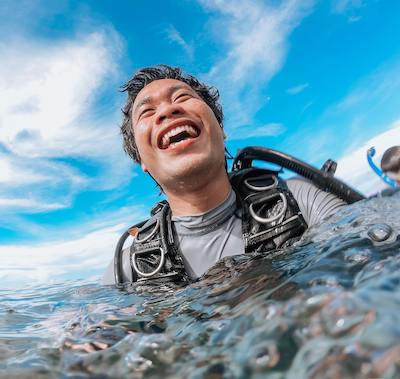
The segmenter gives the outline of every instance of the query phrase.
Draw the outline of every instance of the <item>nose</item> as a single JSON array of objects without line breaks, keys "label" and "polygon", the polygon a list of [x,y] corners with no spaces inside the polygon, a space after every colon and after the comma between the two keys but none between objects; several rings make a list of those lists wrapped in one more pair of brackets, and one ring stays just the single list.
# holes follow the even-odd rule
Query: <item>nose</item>
[{"label": "nose", "polygon": [[156,119],[156,124],[161,124],[164,120],[182,115],[184,112],[182,108],[179,104],[169,103],[164,103],[158,107]]}]

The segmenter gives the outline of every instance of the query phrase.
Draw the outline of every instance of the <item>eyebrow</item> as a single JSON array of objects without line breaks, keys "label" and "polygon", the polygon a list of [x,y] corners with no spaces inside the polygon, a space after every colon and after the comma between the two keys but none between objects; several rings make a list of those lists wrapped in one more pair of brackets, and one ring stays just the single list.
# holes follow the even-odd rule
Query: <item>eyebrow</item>
[{"label": "eyebrow", "polygon": [[[135,106],[134,107],[132,114],[133,114],[142,106],[150,103],[153,101],[153,97],[150,95],[144,98]],[[167,96],[171,96],[174,92],[180,89],[187,89],[187,86],[182,84],[183,85],[181,85],[177,84],[179,85],[174,85],[168,88],[166,92],[167,92]]]}]

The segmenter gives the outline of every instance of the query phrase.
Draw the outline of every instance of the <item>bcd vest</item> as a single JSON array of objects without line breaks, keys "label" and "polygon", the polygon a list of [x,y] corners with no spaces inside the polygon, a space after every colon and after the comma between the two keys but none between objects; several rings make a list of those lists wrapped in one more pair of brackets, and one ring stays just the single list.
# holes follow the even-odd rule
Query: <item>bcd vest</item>
[{"label": "bcd vest", "polygon": [[[237,197],[237,205],[242,215],[242,231],[246,253],[260,252],[268,254],[291,244],[300,238],[306,229],[307,225],[299,209],[296,201],[284,182],[279,177],[277,172],[255,168],[246,168],[230,174],[230,180]],[[130,248],[130,263],[133,281],[164,279],[189,283],[191,280],[186,272],[181,254],[175,242],[176,234],[171,217],[171,211],[167,201],[162,201],[155,206],[152,211],[152,217],[131,234],[135,234],[133,243]],[[116,262],[116,267],[121,262]]]}]

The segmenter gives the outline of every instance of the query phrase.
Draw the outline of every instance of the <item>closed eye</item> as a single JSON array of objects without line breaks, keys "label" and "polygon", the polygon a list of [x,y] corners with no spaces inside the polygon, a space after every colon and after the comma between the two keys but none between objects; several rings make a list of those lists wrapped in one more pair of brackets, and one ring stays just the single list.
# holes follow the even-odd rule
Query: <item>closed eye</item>
[{"label": "closed eye", "polygon": [[178,94],[175,98],[174,101],[184,101],[192,97],[189,93],[182,93]]},{"label": "closed eye", "polygon": [[144,108],[139,114],[138,118],[140,119],[140,118],[148,116],[154,111],[153,108]]}]

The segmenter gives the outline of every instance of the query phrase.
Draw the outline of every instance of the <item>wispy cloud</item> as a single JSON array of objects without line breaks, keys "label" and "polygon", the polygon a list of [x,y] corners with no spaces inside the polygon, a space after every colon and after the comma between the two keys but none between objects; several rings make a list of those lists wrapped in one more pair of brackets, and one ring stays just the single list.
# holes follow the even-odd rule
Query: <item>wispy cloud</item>
[{"label": "wispy cloud", "polygon": [[[221,42],[223,46],[220,58],[213,66],[207,76],[208,81],[215,84],[224,95],[224,102],[226,106],[228,133],[230,127],[235,128],[245,125],[254,124],[253,119],[255,113],[264,101],[260,94],[260,89],[265,88],[269,80],[280,71],[283,65],[289,48],[288,39],[292,31],[300,24],[301,20],[311,12],[314,2],[310,0],[288,0],[280,2],[243,1],[235,0],[198,0],[206,9],[215,13],[217,17],[214,21],[218,26],[219,35],[217,37]],[[220,33],[221,29],[225,33]]]},{"label": "wispy cloud", "polygon": [[287,0],[276,5],[272,2],[267,3],[259,1],[254,1],[200,0],[206,8],[219,12],[223,18],[217,22],[222,23],[219,29],[225,31],[223,35],[229,47],[225,57],[213,67],[212,74],[217,75],[228,76],[236,85],[241,82],[253,77],[253,73],[257,73],[257,79],[267,81],[281,68],[288,50],[287,39],[291,32],[310,11],[314,1]]},{"label": "wispy cloud", "polygon": [[360,21],[363,17],[358,13],[361,13],[361,9],[366,6],[366,0],[332,0],[331,5],[331,10],[333,14],[340,15],[347,17],[347,23],[355,23]]},{"label": "wispy cloud", "polygon": [[177,30],[175,26],[171,24],[167,28],[165,32],[169,41],[176,43],[184,50],[190,60],[193,60],[194,52],[193,46],[188,43],[183,37],[179,31]]},{"label": "wispy cloud", "polygon": [[293,87],[287,89],[286,92],[287,93],[291,95],[295,95],[298,94],[303,91],[308,87],[309,87],[309,83],[303,83],[298,85],[297,85]]},{"label": "wispy cloud", "polygon": [[58,233],[58,240],[46,241],[36,244],[32,243],[15,245],[0,245],[0,254],[3,263],[0,269],[0,278],[1,288],[15,288],[44,283],[53,283],[71,279],[86,278],[101,275],[113,257],[116,244],[121,235],[130,225],[125,222],[129,219],[137,222],[147,217],[141,205],[136,207],[123,208],[113,213],[109,212],[107,216],[99,215],[89,223]]},{"label": "wispy cloud", "polygon": [[328,108],[323,116],[325,123],[328,118],[339,125],[341,119],[346,121],[342,121],[340,126],[346,125],[346,138],[352,142],[348,147],[349,151],[355,149],[367,139],[376,134],[376,130],[386,130],[388,125],[400,117],[400,57],[394,60],[386,63],[358,81],[345,97],[336,104]]},{"label": "wispy cloud", "polygon": [[[118,126],[119,114],[117,106],[107,116],[94,103],[117,75],[117,60],[122,48],[118,34],[109,27],[74,39],[49,42],[21,38],[0,46],[0,114],[0,193],[1,212],[33,212],[54,210],[70,206],[76,193],[83,189],[110,189],[128,180],[128,160],[123,158]],[[82,160],[97,167],[97,176],[91,178],[82,171],[80,166],[64,160],[70,158]]]},{"label": "wispy cloud", "polygon": [[99,230],[77,239],[69,241],[60,241],[52,243],[45,243],[34,246],[0,245],[0,252],[3,262],[0,272],[0,281],[2,284],[2,288],[7,287],[15,288],[42,283],[52,283],[74,278],[83,278],[96,274],[98,275],[105,270],[106,265],[111,261],[116,242],[125,226],[120,224]]},{"label": "wispy cloud", "polygon": [[[349,154],[357,149],[380,132],[384,131],[396,120],[400,118],[400,59],[398,58],[384,64],[369,74],[363,77],[355,83],[341,99],[327,107],[316,119],[308,119],[307,124],[301,127],[299,131],[282,140],[282,144],[294,154],[312,163],[318,163],[329,158],[334,159],[343,154]],[[307,141],[307,143],[299,143],[299,141]]]},{"label": "wispy cloud", "polygon": [[398,101],[400,97],[398,96],[400,87],[400,58],[398,58],[381,66],[368,75],[357,82],[348,94],[331,109],[332,112],[339,112],[348,111],[356,107],[365,109],[365,105],[368,105],[367,109],[375,108],[378,107],[387,101],[393,99]]},{"label": "wispy cloud", "polygon": [[284,133],[286,129],[282,124],[276,123],[271,123],[257,128],[247,127],[243,127],[238,130],[231,131],[231,134],[228,136],[229,140],[242,140],[244,135],[246,138],[261,137],[273,137],[278,136]]},{"label": "wispy cloud", "polygon": [[351,16],[348,18],[348,22],[351,23],[355,23],[361,20],[363,18],[360,16]]},{"label": "wispy cloud", "polygon": [[0,210],[4,207],[6,208],[19,209],[17,208],[24,209],[29,209],[30,213],[40,212],[59,209],[66,207],[66,204],[54,203],[40,203],[34,199],[24,198],[0,198]]},{"label": "wispy cloud", "polygon": [[[0,208],[3,215],[7,214],[7,218],[14,213],[33,213],[56,210],[69,207],[77,191],[87,188],[90,180],[85,174],[65,163],[54,161],[44,158],[31,158],[23,157],[13,154],[0,152]],[[0,227],[6,222],[5,218],[0,218]]]},{"label": "wispy cloud", "polygon": [[[39,157],[56,157],[68,155],[79,155],[98,154],[98,143],[110,136],[101,137],[101,133],[96,131],[93,125],[88,124],[87,112],[94,99],[93,95],[106,78],[115,71],[114,54],[118,54],[118,40],[103,33],[92,33],[82,40],[56,42],[52,45],[36,43],[32,41],[19,41],[15,43],[1,46],[0,72],[3,79],[0,83],[0,119],[1,125],[0,142],[12,152],[20,156]],[[96,137],[96,143],[92,142]]]},{"label": "wispy cloud", "polygon": [[344,13],[349,10],[363,7],[365,2],[364,0],[332,0],[331,4],[331,8],[333,13],[341,14]]}]

